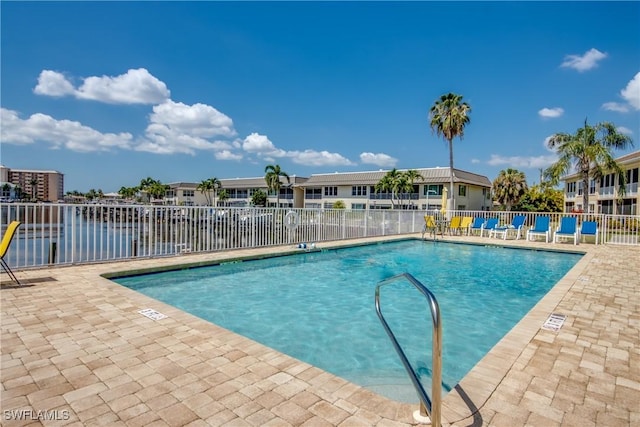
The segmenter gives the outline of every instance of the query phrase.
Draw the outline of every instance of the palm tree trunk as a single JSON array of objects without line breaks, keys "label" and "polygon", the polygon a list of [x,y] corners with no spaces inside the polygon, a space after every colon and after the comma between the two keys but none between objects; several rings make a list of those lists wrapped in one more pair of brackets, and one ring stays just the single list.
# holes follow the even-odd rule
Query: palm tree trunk
[{"label": "palm tree trunk", "polygon": [[449,199],[448,204],[447,211],[451,211],[455,205],[454,204],[454,185],[453,152],[453,144],[452,139],[449,139],[449,153],[450,175],[450,184]]},{"label": "palm tree trunk", "polygon": [[589,196],[588,192],[589,190],[588,186],[589,182],[589,177],[588,173],[586,174],[582,174],[583,194],[583,212],[588,213],[589,211]]}]

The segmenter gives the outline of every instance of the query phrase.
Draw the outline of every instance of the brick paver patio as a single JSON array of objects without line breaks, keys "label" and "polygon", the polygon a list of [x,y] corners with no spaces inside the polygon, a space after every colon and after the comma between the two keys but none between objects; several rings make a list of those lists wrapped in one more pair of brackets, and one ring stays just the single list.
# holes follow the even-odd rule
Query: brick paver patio
[{"label": "brick paver patio", "polygon": [[[114,263],[20,271],[16,274],[27,286],[15,287],[2,275],[1,304],[1,425],[219,426],[416,426],[412,413],[418,407],[389,400],[331,374],[107,280],[100,274],[274,252],[269,248]],[[551,244],[508,241],[511,245],[586,251],[584,257],[520,323],[443,400],[443,424],[459,426],[625,426],[640,425],[640,247]],[[550,312],[568,316],[559,332],[540,329]],[[150,307],[169,316],[157,322],[141,315],[137,311]],[[499,243],[484,237],[452,237],[459,241]]]}]

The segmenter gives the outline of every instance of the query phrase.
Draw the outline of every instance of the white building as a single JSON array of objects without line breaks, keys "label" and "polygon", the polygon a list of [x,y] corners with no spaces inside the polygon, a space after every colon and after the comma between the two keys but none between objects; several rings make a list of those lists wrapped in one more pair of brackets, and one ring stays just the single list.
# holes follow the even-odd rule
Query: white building
[{"label": "white building", "polygon": [[[626,182],[624,194],[620,194],[618,176],[614,173],[607,173],[600,180],[589,179],[589,188],[585,190],[580,175],[576,173],[563,178],[564,183],[564,206],[565,212],[582,212],[612,214],[638,215],[638,205],[640,201],[640,194],[638,190],[640,163],[640,150],[617,158],[616,162],[625,170]],[[583,191],[589,191],[589,205],[587,209],[583,206]]]},{"label": "white building", "polygon": [[[316,174],[306,177],[291,176],[289,183],[282,177],[279,198],[281,207],[302,208],[331,208],[340,199],[347,209],[389,209],[393,208],[426,209],[441,209],[443,188],[449,189],[450,168],[425,168],[416,170],[421,176],[414,182],[413,191],[395,196],[390,193],[375,192],[375,186],[389,171],[385,170],[362,172]],[[454,207],[459,210],[491,210],[491,182],[487,177],[454,168]],[[223,204],[230,206],[249,206],[254,192],[258,189],[268,193],[268,206],[276,206],[277,194],[269,194],[264,177],[252,178],[221,179],[221,189],[225,190],[229,197]],[[198,183],[172,183],[165,197],[165,203],[181,205],[207,205],[207,196],[197,189]],[[214,205],[219,205],[219,189],[216,195],[210,194]]]}]

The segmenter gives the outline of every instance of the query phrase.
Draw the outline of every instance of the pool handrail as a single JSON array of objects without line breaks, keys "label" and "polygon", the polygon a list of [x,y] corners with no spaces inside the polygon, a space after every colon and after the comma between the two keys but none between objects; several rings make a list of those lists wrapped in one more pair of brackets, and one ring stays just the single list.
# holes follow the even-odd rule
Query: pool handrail
[{"label": "pool handrail", "polygon": [[[420,401],[420,415],[429,415],[432,427],[441,427],[441,410],[442,376],[441,372],[442,364],[442,326],[439,306],[434,294],[414,277],[409,273],[404,272],[381,281],[377,284],[375,291],[375,304],[377,314],[382,324],[402,362],[418,394]],[[419,380],[409,361],[384,317],[381,310],[380,301],[380,288],[399,279],[406,279],[427,298],[429,305],[433,323],[432,364],[432,398],[430,399]]]}]

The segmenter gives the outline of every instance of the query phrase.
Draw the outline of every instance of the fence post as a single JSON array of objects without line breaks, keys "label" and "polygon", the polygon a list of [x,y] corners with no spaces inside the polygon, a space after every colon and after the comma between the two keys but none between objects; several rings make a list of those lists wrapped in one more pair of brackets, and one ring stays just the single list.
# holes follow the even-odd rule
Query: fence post
[{"label": "fence post", "polygon": [[51,242],[50,244],[48,262],[50,264],[54,264],[56,261],[57,247],[57,243],[55,242]]}]

